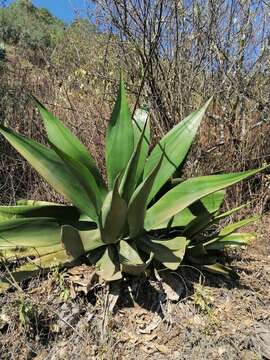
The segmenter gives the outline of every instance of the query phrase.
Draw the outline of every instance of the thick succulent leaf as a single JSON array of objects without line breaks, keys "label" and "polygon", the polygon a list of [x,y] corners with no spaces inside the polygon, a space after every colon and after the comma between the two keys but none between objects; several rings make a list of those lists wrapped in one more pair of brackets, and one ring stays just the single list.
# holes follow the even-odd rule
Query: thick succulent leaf
[{"label": "thick succulent leaf", "polygon": [[215,274],[220,275],[221,275],[227,278],[238,279],[239,277],[237,273],[233,271],[230,267],[227,267],[219,263],[214,263],[216,264],[204,265],[203,265],[202,269]]},{"label": "thick succulent leaf", "polygon": [[183,232],[183,235],[190,239],[194,236],[202,231],[208,227],[212,220],[215,214],[219,209],[224,200],[225,194],[225,190],[220,190],[207,196],[192,204],[188,207],[191,209],[192,213],[196,215],[196,218],[187,225]]},{"label": "thick succulent leaf", "polygon": [[66,220],[70,220],[74,221],[79,220],[80,214],[77,208],[72,206],[67,206],[58,204],[54,205],[48,204],[40,204],[36,203],[35,205],[27,204],[28,205],[5,206],[0,206],[0,221],[10,219],[16,218],[43,217],[49,217]]},{"label": "thick succulent leaf", "polygon": [[67,255],[66,250],[61,250],[51,254],[45,255],[33,260],[29,263],[18,267],[12,272],[5,277],[0,279],[0,289],[5,289],[11,287],[14,282],[18,283],[31,278],[37,275],[42,271],[46,272],[56,267],[70,267],[76,265],[77,263],[71,256]]},{"label": "thick succulent leaf", "polygon": [[172,239],[152,239],[148,237],[143,237],[138,240],[138,246],[145,252],[149,254],[153,253],[155,259],[166,267],[172,270],[176,270],[179,266],[182,261],[185,254],[187,242],[185,237],[176,237]]},{"label": "thick succulent leaf", "polygon": [[63,249],[63,247],[61,243],[60,242],[56,245],[49,246],[33,247],[20,247],[14,248],[4,247],[0,248],[0,258],[2,258],[6,261],[7,260],[16,260],[28,257],[33,257],[37,258],[46,255],[57,252]]},{"label": "thick succulent leaf", "polygon": [[81,222],[94,222],[94,220],[92,218],[85,214],[81,214],[79,220]]},{"label": "thick succulent leaf", "polygon": [[204,244],[204,248],[207,250],[222,250],[225,248],[230,247],[234,247],[245,246],[249,245],[252,241],[256,239],[256,235],[252,233],[230,233],[230,234],[215,238],[205,243]]},{"label": "thick succulent leaf", "polygon": [[106,281],[113,281],[118,280],[122,278],[122,275],[120,267],[119,257],[116,246],[114,245],[108,245],[104,253],[97,263],[96,262],[96,266],[99,271],[101,277]]},{"label": "thick succulent leaf", "polygon": [[248,205],[248,203],[246,204],[244,204],[229,210],[223,213],[215,215],[214,217],[214,221],[217,222],[235,213],[236,212],[237,212],[242,209]]},{"label": "thick succulent leaf", "polygon": [[134,146],[134,137],[130,111],[128,105],[125,93],[124,82],[121,75],[119,90],[117,99],[108,126],[106,134],[106,149],[105,153],[106,157],[106,164],[108,179],[109,189],[112,189],[115,180],[119,173],[122,173],[126,167],[133,152]]},{"label": "thick succulent leaf", "polygon": [[205,257],[203,256],[207,255],[207,251],[202,243],[198,243],[194,245],[191,245],[187,246],[186,253],[186,257],[189,258],[199,257],[200,258]]},{"label": "thick succulent leaf", "polygon": [[218,211],[223,203],[226,192],[227,191],[223,189],[216,192],[210,194],[204,197],[197,202],[191,205],[191,207],[190,207],[192,211],[196,216],[200,216],[202,212],[214,213]]},{"label": "thick succulent leaf", "polygon": [[[169,221],[171,227],[186,227],[190,224],[191,228],[191,232],[193,228],[198,230],[197,224],[198,225],[202,224],[202,221],[208,219],[212,217],[212,214],[216,213],[219,209],[224,199],[225,191],[221,189],[221,191],[216,192],[205,197],[199,200],[193,204],[188,208],[186,208],[181,211],[173,217],[173,220],[166,221],[162,224],[158,225],[157,229],[164,229],[168,227]],[[191,226],[192,223],[195,226]]]},{"label": "thick succulent leaf", "polygon": [[196,219],[196,216],[194,216],[189,208],[186,208],[184,209],[170,219],[163,222],[164,223],[157,224],[153,227],[151,229],[147,227],[147,223],[145,226],[145,229],[149,231],[150,230],[154,230],[165,229],[169,227],[184,227],[188,225],[192,220]]},{"label": "thick succulent leaf", "polygon": [[123,273],[124,272],[133,275],[138,275],[142,272],[146,270],[146,269],[150,264],[152,260],[153,256],[152,252],[147,260],[148,261],[143,261],[140,256],[135,242],[133,243],[128,242],[122,239],[119,243],[119,257]]},{"label": "thick succulent leaf", "polygon": [[61,241],[64,247],[68,253],[74,258],[76,258],[87,253],[104,245],[105,244],[101,241],[101,237],[99,229],[87,230],[79,230],[72,226],[68,225],[63,225],[61,233]]},{"label": "thick succulent leaf", "polygon": [[134,145],[135,147],[138,143],[142,132],[146,124],[146,127],[143,141],[140,154],[136,172],[135,183],[138,184],[142,176],[149,149],[150,139],[150,127],[149,114],[146,110],[140,109],[138,109],[135,111],[133,123],[134,133]]},{"label": "thick succulent leaf", "polygon": [[[28,279],[38,274],[41,270],[48,271],[55,267],[69,267],[80,263],[80,257],[86,252],[97,248],[103,246],[103,244],[100,239],[100,234],[99,230],[78,231],[78,230],[68,225],[62,226],[62,243],[66,249],[60,244],[63,249],[59,249],[60,237],[60,228],[59,231],[59,236],[57,239],[58,245],[54,245],[54,241],[52,241],[52,234],[47,232],[48,241],[47,246],[38,248],[41,256],[24,265],[18,267],[9,275],[5,278],[0,279],[0,287],[10,287],[10,282],[13,283],[14,281],[19,282]],[[51,249],[58,250],[47,254],[43,256],[44,250],[49,251],[48,243],[52,244]],[[25,240],[27,245],[32,245],[31,238]],[[41,223],[39,229],[42,233],[43,228]],[[26,233],[24,228],[22,232]],[[36,242],[38,239],[36,236]],[[40,244],[44,244],[44,240],[43,242]]]},{"label": "thick succulent leaf", "polygon": [[258,215],[250,218],[244,219],[235,223],[230,224],[226,226],[220,231],[219,236],[222,236],[227,235],[241,228],[242,227],[247,225],[260,219],[260,216]]},{"label": "thick succulent leaf", "polygon": [[163,155],[160,160],[155,167],[150,173],[146,179],[138,186],[131,198],[128,209],[128,214],[129,236],[130,238],[134,238],[143,232],[144,225],[144,221],[146,212],[147,204],[147,200],[153,184],[161,165],[163,160]]},{"label": "thick succulent leaf", "polygon": [[155,228],[166,221],[167,221],[182,210],[203,197],[232,185],[240,181],[265,169],[266,167],[261,168],[240,173],[236,173],[220,175],[213,175],[194,178],[185,181],[176,186],[162,197],[162,198],[147,211],[145,222],[145,228],[149,230]]},{"label": "thick succulent leaf", "polygon": [[136,183],[136,176],[138,163],[139,163],[142,146],[143,141],[146,127],[146,123],[144,127],[139,140],[133,152],[125,170],[120,184],[120,192],[121,196],[126,202],[128,204],[131,197],[134,191]]},{"label": "thick succulent leaf", "polygon": [[15,249],[32,247],[36,248],[52,246],[56,245],[60,243],[60,226],[54,219],[50,218],[27,218],[25,219],[13,219],[6,221],[0,223],[0,249],[15,248]]},{"label": "thick succulent leaf", "polygon": [[72,173],[63,161],[54,151],[47,148],[43,145],[16,133],[0,125],[0,131],[11,144],[40,174],[54,189],[65,196],[84,213],[88,214],[91,210],[90,218],[96,218],[96,213],[94,208],[89,202],[88,206],[82,208],[80,205],[85,202],[85,191],[74,173]]},{"label": "thick succulent leaf", "polygon": [[145,179],[158,162],[163,152],[165,152],[164,161],[160,169],[149,197],[149,201],[154,197],[161,188],[177,169],[185,158],[189,150],[202,119],[210,103],[211,98],[202,108],[194,112],[183,120],[164,136],[161,140],[155,147],[151,153],[146,163],[144,171],[144,177]]},{"label": "thick succulent leaf", "polygon": [[[53,145],[52,146],[54,150],[64,162],[69,170],[75,174],[80,184],[84,190],[84,197],[77,200],[81,202],[79,207],[86,209],[90,203],[88,212],[85,213],[96,220],[99,216],[102,200],[102,198],[99,189],[93,176],[85,165],[72,158]],[[93,207],[95,210],[95,215],[93,218]]]},{"label": "thick succulent leaf", "polygon": [[94,177],[99,187],[102,194],[106,194],[106,187],[102,178],[97,168],[94,160],[87,149],[80,141],[69,129],[65,127],[63,123],[45,108],[36,98],[32,96],[35,103],[38,108],[42,118],[47,134],[49,140],[53,144],[60,149],[69,156],[83,164],[90,172]]},{"label": "thick succulent leaf", "polygon": [[63,206],[63,205],[58,203],[46,201],[37,200],[25,199],[20,199],[16,201],[16,205],[20,205],[37,206],[43,206],[48,205],[59,206]]},{"label": "thick succulent leaf", "polygon": [[126,221],[127,211],[127,205],[125,201],[121,197],[119,193],[118,184],[119,182],[117,177],[112,191],[109,192],[103,204],[101,212],[101,223],[100,225],[102,241],[105,243],[109,244],[117,242],[120,236],[124,230],[124,226]]},{"label": "thick succulent leaf", "polygon": [[104,254],[107,248],[107,245],[104,245],[88,252],[86,256],[90,263],[94,265],[99,261]]}]

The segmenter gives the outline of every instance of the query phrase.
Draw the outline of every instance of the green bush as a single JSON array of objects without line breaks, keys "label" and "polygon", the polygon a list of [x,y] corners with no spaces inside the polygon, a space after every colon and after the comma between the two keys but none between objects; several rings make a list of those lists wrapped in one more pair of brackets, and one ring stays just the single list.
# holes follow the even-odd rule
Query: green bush
[{"label": "green bush", "polygon": [[31,1],[18,0],[5,8],[0,8],[0,39],[9,44],[19,45],[25,48],[29,48],[33,50],[40,48],[53,48],[63,33],[64,29],[64,23],[52,15],[47,9],[35,7]]}]

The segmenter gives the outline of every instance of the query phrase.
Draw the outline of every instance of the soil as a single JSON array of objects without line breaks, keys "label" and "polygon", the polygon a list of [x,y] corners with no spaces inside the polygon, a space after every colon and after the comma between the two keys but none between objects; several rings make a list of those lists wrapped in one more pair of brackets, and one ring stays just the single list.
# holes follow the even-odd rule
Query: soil
[{"label": "soil", "polygon": [[81,359],[212,359],[234,360],[270,359],[270,238],[268,232],[270,228],[270,218],[268,214],[253,230],[258,234],[257,240],[247,249],[227,254],[227,260],[240,276],[240,280],[236,281],[226,280],[218,276],[202,274],[188,267],[182,266],[178,273],[163,275],[174,281],[171,287],[165,284],[162,277],[159,281],[145,278],[140,280],[126,279],[120,288],[118,283],[111,289],[111,294],[120,291],[120,297],[109,295],[107,286],[95,282],[93,270],[82,266],[65,273],[53,273],[46,277],[36,278],[20,290],[6,292],[0,296],[0,359],[72,360]]}]

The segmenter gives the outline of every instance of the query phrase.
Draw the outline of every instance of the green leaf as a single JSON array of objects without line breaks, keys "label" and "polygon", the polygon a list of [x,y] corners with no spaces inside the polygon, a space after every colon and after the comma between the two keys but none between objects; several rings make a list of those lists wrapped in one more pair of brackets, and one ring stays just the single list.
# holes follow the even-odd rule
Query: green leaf
[{"label": "green leaf", "polygon": [[146,127],[146,123],[145,126],[142,132],[139,140],[135,148],[131,157],[125,170],[120,184],[120,188],[119,191],[121,196],[126,202],[128,204],[131,197],[134,191],[134,190],[136,183],[136,176],[137,168],[141,152],[142,145],[144,137]]},{"label": "green leaf", "polygon": [[119,256],[116,248],[115,245],[108,245],[104,253],[97,263],[96,262],[96,266],[99,270],[100,276],[106,281],[113,281],[118,280],[122,278],[122,275],[120,267]]},{"label": "green leaf", "polygon": [[72,256],[75,259],[80,256],[85,255],[89,252],[100,247],[104,245],[104,244],[101,240],[100,232],[99,229],[87,230],[79,230],[72,226],[68,225],[63,225],[61,233],[61,241],[65,248],[68,254]]},{"label": "green leaf", "polygon": [[5,289],[11,287],[14,281],[18,283],[31,278],[37,275],[42,271],[47,272],[56,267],[71,267],[76,265],[78,263],[70,256],[68,256],[65,250],[62,250],[46,255],[40,257],[31,261],[31,262],[24,265],[18,267],[12,272],[5,277],[0,278],[0,289]]},{"label": "green leaf", "polygon": [[162,198],[147,211],[146,215],[145,228],[148,230],[153,229],[171,218],[182,210],[201,198],[210,194],[228,187],[236,183],[265,169],[266,167],[261,168],[240,173],[238,173],[219,175],[213,175],[194,178],[185,181],[176,186],[162,197]]},{"label": "green leaf", "polygon": [[155,147],[151,153],[146,163],[144,171],[144,177],[145,179],[158,162],[163,152],[165,152],[164,161],[162,166],[160,169],[149,197],[149,201],[154,197],[161,188],[179,167],[186,156],[192,143],[202,119],[211,101],[211,98],[202,108],[194,112],[183,120],[164,136],[161,140]]},{"label": "green leaf", "polygon": [[242,209],[248,205],[248,203],[246,204],[244,204],[229,210],[225,212],[214,216],[214,221],[217,222],[222,219],[227,217]]},{"label": "green leaf", "polygon": [[90,217],[94,219],[96,216],[96,212],[93,206],[91,208],[91,202],[86,206],[81,207],[81,204],[85,204],[85,191],[74,173],[72,173],[65,163],[62,160],[54,151],[47,148],[43,145],[16,133],[0,125],[0,131],[10,143],[39,173],[54,189],[65,196],[84,213],[88,213],[91,211]]},{"label": "green leaf", "polygon": [[29,257],[37,258],[46,255],[57,252],[63,249],[63,247],[61,243],[60,242],[56,245],[49,246],[35,247],[22,247],[12,248],[6,247],[0,248],[0,258],[10,261],[12,260],[16,260]]},{"label": "green leaf", "polygon": [[102,242],[109,244],[113,243],[118,242],[120,236],[124,230],[124,226],[126,221],[127,211],[127,205],[125,201],[120,196],[118,188],[119,178],[120,177],[116,178],[113,190],[109,192],[103,204],[101,212],[101,222],[100,226],[102,238]]},{"label": "green leaf", "polygon": [[[85,209],[89,206],[89,210],[86,214],[95,220],[98,219],[101,207],[102,200],[100,192],[98,187],[94,178],[85,165],[79,162],[63,152],[52,144],[54,150],[64,162],[69,170],[75,174],[77,179],[79,180],[80,184],[84,190],[84,197],[78,200],[78,204],[80,200],[79,207]],[[93,215],[93,206],[95,210],[94,218]]]},{"label": "green leaf", "polygon": [[167,268],[172,270],[176,270],[179,266],[182,261],[185,254],[187,242],[185,237],[176,237],[172,239],[154,239],[147,237],[143,237],[138,240],[138,246],[144,251],[149,254],[153,253],[154,259],[163,264]]},{"label": "green leaf", "polygon": [[137,188],[131,198],[128,208],[128,214],[129,236],[130,238],[134,238],[142,233],[144,228],[144,223],[147,205],[148,197],[155,179],[162,163],[164,157],[162,156],[160,160],[155,167],[148,176]]},{"label": "green leaf", "polygon": [[11,248],[18,248],[27,248],[31,247],[36,248],[52,246],[56,245],[60,243],[60,226],[54,219],[50,218],[28,218],[24,219],[14,219],[6,221],[0,223],[0,250]]},{"label": "green leaf", "polygon": [[202,269],[215,274],[221,275],[227,278],[231,279],[238,279],[239,277],[237,273],[233,271],[230,267],[227,267],[219,263],[215,263],[217,264],[205,265],[203,265]]},{"label": "green leaf", "polygon": [[227,235],[235,231],[236,230],[240,229],[242,227],[247,225],[251,223],[259,220],[260,218],[260,216],[258,215],[250,218],[244,219],[235,223],[230,224],[226,226],[220,231],[219,236],[222,236]]},{"label": "green leaf", "polygon": [[[225,192],[226,191],[222,190],[211,194],[199,200],[193,204],[189,207],[182,210],[174,216],[172,220],[167,220],[163,223],[158,225],[155,229],[166,229],[170,221],[171,221],[170,227],[185,227],[190,226],[189,231],[190,229],[189,235],[193,230],[193,228],[196,232],[200,231],[204,224],[208,222],[220,207],[224,199]],[[185,230],[188,232],[188,229]]]},{"label": "green leaf", "polygon": [[35,205],[29,205],[31,204],[26,205],[6,206],[0,206],[0,221],[14,218],[37,217],[49,217],[66,220],[71,220],[75,221],[79,219],[80,214],[77,208],[72,206],[60,205],[62,204],[51,205],[50,203],[46,204],[40,204],[36,203]]},{"label": "green leaf", "polygon": [[249,233],[231,233],[229,234],[224,236],[220,236],[207,242],[203,244],[205,249],[210,250],[222,250],[227,247],[234,247],[245,246],[249,245],[251,241],[255,240],[256,238],[255,234]]},{"label": "green leaf", "polygon": [[146,127],[143,142],[141,148],[139,159],[136,172],[135,183],[138,184],[141,179],[146,161],[149,149],[150,139],[150,123],[149,116],[148,112],[142,109],[138,109],[135,111],[133,123],[134,133],[134,145],[135,147],[138,143],[146,123]]},{"label": "green leaf", "polygon": [[121,75],[118,95],[108,126],[106,134],[106,164],[108,179],[109,189],[112,189],[115,180],[119,173],[122,173],[126,167],[133,152],[134,146],[134,141],[133,128],[130,111],[128,105],[125,93],[123,77]]},{"label": "green leaf", "polygon": [[190,239],[194,236],[202,231],[208,227],[215,214],[219,209],[224,199],[225,194],[225,190],[221,190],[207,196],[192,204],[188,207],[191,209],[192,213],[196,215],[196,218],[187,225],[183,232],[183,235]]},{"label": "green leaf", "polygon": [[69,129],[65,127],[63,123],[45,108],[39,101],[39,100],[32,96],[33,99],[40,112],[49,140],[53,144],[58,148],[69,156],[83,164],[90,172],[94,177],[98,185],[103,196],[106,194],[107,190],[103,180],[97,168],[94,160],[87,149],[80,141]]},{"label": "green leaf", "polygon": [[148,261],[143,261],[139,255],[137,247],[135,242],[133,243],[128,242],[122,239],[119,243],[119,254],[120,262],[122,267],[122,271],[129,274],[134,275],[138,275],[142,272],[145,271],[150,264],[152,260],[153,256],[152,252],[147,260]]},{"label": "green leaf", "polygon": [[50,205],[55,206],[62,206],[62,204],[52,202],[36,200],[24,199],[20,199],[16,201],[16,205],[34,206],[46,206]]}]

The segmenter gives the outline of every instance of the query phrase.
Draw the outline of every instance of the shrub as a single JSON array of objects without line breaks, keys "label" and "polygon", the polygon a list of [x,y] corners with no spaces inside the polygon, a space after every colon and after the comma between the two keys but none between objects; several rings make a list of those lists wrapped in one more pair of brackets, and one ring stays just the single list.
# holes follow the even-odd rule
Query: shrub
[{"label": "shrub", "polygon": [[189,115],[165,135],[149,154],[150,136],[150,125],[148,113],[139,108],[132,119],[125,94],[124,83],[121,77],[118,95],[106,133],[106,154],[107,183],[102,178],[91,155],[80,141],[34,97],[44,123],[50,148],[25,137],[1,125],[0,131],[5,138],[40,174],[53,187],[70,201],[73,205],[64,205],[39,201],[24,200],[18,202],[16,206],[1,206],[0,211],[0,250],[5,260],[18,258],[32,259],[25,264],[19,266],[9,275],[2,279],[1,286],[8,287],[11,280],[20,281],[30,278],[42,269],[47,271],[54,267],[70,267],[83,261],[94,264],[104,280],[111,281],[122,278],[123,273],[138,275],[144,272],[148,267],[178,269],[183,260],[203,269],[229,276],[235,275],[231,269],[219,263],[218,258],[224,248],[246,245],[254,238],[253,234],[235,232],[242,226],[254,221],[257,217],[250,218],[227,226],[221,230],[215,226],[220,220],[238,210],[239,208],[220,214],[220,208],[224,198],[226,188],[263,170],[263,168],[238,173],[211,175],[182,180],[174,177],[175,172],[183,164],[204,115],[210,103],[211,99],[200,109]]}]

